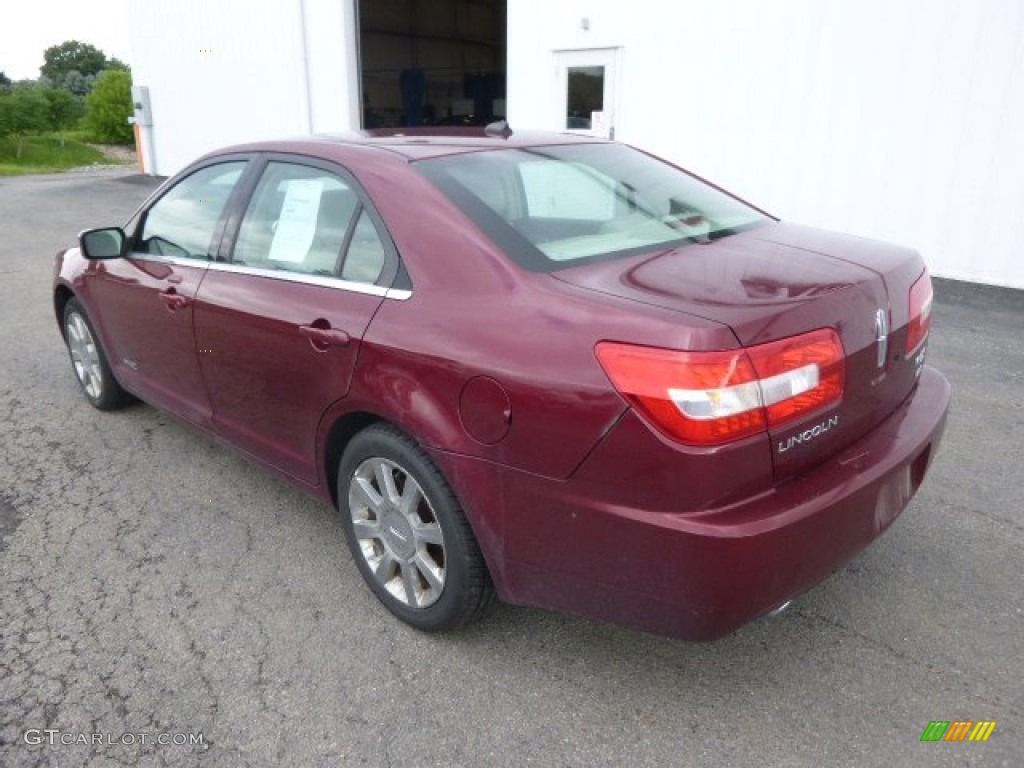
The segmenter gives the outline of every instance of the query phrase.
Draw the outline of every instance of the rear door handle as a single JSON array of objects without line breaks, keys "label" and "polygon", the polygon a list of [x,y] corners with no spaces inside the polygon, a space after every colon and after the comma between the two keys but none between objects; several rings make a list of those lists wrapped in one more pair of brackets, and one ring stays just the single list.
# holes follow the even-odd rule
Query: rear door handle
[{"label": "rear door handle", "polygon": [[340,329],[332,328],[323,328],[311,325],[300,325],[299,330],[305,336],[318,348],[325,348],[329,346],[338,346],[342,347],[348,345],[351,340],[349,334]]},{"label": "rear door handle", "polygon": [[169,310],[173,312],[186,307],[191,303],[191,298],[178,294],[173,287],[165,291],[158,294]]}]

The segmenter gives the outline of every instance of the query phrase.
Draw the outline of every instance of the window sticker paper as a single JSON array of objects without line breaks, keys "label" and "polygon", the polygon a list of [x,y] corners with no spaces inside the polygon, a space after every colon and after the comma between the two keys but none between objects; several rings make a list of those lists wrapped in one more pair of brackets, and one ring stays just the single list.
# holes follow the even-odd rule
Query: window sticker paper
[{"label": "window sticker paper", "polygon": [[288,182],[285,197],[272,241],[269,256],[270,260],[291,263],[299,263],[303,262],[314,239],[324,181],[320,179],[295,179]]}]

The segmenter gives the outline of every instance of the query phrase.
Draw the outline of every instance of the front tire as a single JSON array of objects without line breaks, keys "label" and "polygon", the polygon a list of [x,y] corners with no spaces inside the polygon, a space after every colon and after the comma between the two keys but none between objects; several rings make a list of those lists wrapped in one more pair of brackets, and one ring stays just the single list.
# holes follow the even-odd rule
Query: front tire
[{"label": "front tire", "polygon": [[100,344],[96,333],[80,302],[75,298],[71,298],[65,306],[63,317],[64,336],[69,352],[76,377],[88,401],[97,409],[105,411],[117,409],[129,402],[130,397],[121,387],[113,375],[106,355]]},{"label": "front tire", "polygon": [[422,631],[441,631],[457,628],[479,617],[493,601],[494,590],[486,565],[470,526],[451,488],[428,456],[412,440],[391,426],[378,423],[357,434],[348,444],[339,465],[338,499],[348,544],[362,577],[377,597],[397,618]]}]

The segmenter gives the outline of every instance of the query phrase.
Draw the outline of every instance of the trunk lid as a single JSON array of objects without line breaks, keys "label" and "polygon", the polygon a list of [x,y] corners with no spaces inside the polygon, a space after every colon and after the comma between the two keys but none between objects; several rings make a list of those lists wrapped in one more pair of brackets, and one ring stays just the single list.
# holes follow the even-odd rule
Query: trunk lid
[{"label": "trunk lid", "polygon": [[774,223],[706,244],[695,244],[630,258],[600,262],[554,272],[555,278],[589,290],[614,295],[723,323],[731,328],[742,346],[751,346],[827,327],[838,332],[845,351],[845,386],[840,404],[770,431],[776,481],[783,480],[822,461],[866,434],[901,404],[914,387],[923,362],[923,350],[908,359],[904,352],[911,286],[925,269],[917,252],[888,244],[784,223]]}]

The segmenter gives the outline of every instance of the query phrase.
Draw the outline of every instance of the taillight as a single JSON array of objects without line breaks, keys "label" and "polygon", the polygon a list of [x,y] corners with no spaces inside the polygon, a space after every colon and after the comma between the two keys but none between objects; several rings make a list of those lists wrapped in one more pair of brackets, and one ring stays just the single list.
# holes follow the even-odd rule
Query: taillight
[{"label": "taillight", "polygon": [[911,287],[909,295],[909,315],[908,330],[905,347],[905,353],[907,357],[915,353],[927,338],[931,324],[931,312],[933,297],[933,290],[929,274],[926,270],[922,275]]},{"label": "taillight", "polygon": [[603,341],[596,346],[597,358],[617,390],[666,435],[686,443],[705,445],[721,444],[771,429],[840,401],[844,385],[844,352],[838,335],[828,328],[744,349],[704,352],[670,350]]},{"label": "taillight", "polygon": [[830,329],[822,329],[805,334],[753,347],[747,350],[758,374],[769,426],[776,427],[841,401],[845,380],[845,359],[843,347],[837,333]]}]

